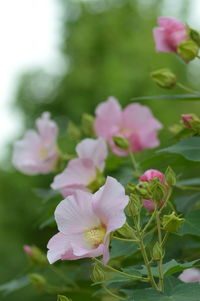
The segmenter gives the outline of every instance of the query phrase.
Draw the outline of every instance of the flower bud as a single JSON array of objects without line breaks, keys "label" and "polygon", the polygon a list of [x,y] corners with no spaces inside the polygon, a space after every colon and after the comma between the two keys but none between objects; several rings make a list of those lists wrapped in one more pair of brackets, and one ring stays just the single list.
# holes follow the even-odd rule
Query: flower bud
[{"label": "flower bud", "polygon": [[95,133],[94,128],[94,118],[93,116],[86,113],[85,112],[82,116],[82,129],[85,135],[90,136],[94,136]]},{"label": "flower bud", "polygon": [[135,233],[131,226],[126,222],[122,227],[115,232],[116,233],[120,235],[125,238],[131,239],[135,238]]},{"label": "flower bud", "polygon": [[68,135],[71,140],[76,140],[74,141],[80,140],[81,136],[81,131],[77,125],[71,121],[70,120],[68,124],[67,133]]},{"label": "flower bud", "polygon": [[149,184],[149,188],[151,192],[152,198],[156,203],[159,203],[163,199],[165,192],[165,188],[159,181],[159,179],[156,179],[156,178],[152,180]]},{"label": "flower bud", "polygon": [[48,262],[46,256],[38,247],[34,246],[23,245],[25,246],[23,248],[25,252],[32,262],[37,265],[48,265]]},{"label": "flower bud", "polygon": [[29,274],[28,276],[33,286],[40,291],[44,291],[47,287],[47,282],[45,278],[41,275],[37,273],[31,273],[33,274]]},{"label": "flower bud", "polygon": [[185,62],[188,62],[194,59],[198,54],[199,48],[197,44],[192,40],[188,40],[179,44],[178,49],[177,51],[179,55],[183,58]]},{"label": "flower bud", "polygon": [[117,136],[113,136],[113,139],[116,146],[123,150],[127,150],[129,147],[129,141],[125,138]]},{"label": "flower bud", "polygon": [[129,216],[133,216],[133,217],[138,215],[140,211],[141,207],[141,201],[139,197],[135,194],[131,193],[130,195],[130,199],[128,204],[125,210],[126,210],[127,215]]},{"label": "flower bud", "polygon": [[88,186],[87,184],[87,189],[88,187],[90,191],[94,193],[95,192],[102,186],[104,185],[105,181],[105,177],[102,172],[98,169],[97,169],[96,173],[96,177],[94,181],[92,181]]},{"label": "flower bud", "polygon": [[58,295],[57,297],[57,301],[72,301],[72,299],[68,298],[67,297],[62,295]]},{"label": "flower bud", "polygon": [[147,182],[141,182],[137,185],[136,186],[136,191],[141,197],[146,198],[152,198],[152,192],[151,194],[150,184]]},{"label": "flower bud", "polygon": [[189,129],[193,131],[196,134],[200,135],[200,119],[194,114],[183,114],[182,116],[181,114],[182,121],[184,126]]},{"label": "flower bud", "polygon": [[162,248],[158,242],[156,242],[153,248],[153,259],[157,261],[160,261],[158,260],[162,259],[163,256],[163,252]]},{"label": "flower bud", "polygon": [[179,229],[181,225],[185,220],[184,218],[180,218],[174,213],[176,212],[174,212],[169,215],[164,215],[162,221],[162,223],[163,229],[169,232],[177,232]]},{"label": "flower bud", "polygon": [[105,273],[102,268],[99,264],[94,264],[93,270],[92,274],[91,279],[93,282],[100,282],[106,279],[105,274]]},{"label": "flower bud", "polygon": [[200,48],[200,36],[199,32],[193,29],[189,28],[189,35],[192,41],[193,40]]},{"label": "flower bud", "polygon": [[157,70],[151,73],[151,76],[153,80],[158,86],[162,88],[169,89],[173,88],[176,84],[177,80],[176,77],[177,76],[168,69],[166,68],[162,68],[164,69]]},{"label": "flower bud", "polygon": [[168,167],[165,173],[165,177],[166,181],[169,186],[175,186],[176,184],[176,175],[172,169],[171,167]]}]

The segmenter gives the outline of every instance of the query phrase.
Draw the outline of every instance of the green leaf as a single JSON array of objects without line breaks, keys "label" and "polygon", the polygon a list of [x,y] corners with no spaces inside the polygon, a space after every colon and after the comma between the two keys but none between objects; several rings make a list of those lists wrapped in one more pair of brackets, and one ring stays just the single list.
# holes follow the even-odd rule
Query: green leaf
[{"label": "green leaf", "polygon": [[189,137],[191,138],[183,139],[179,142],[178,143],[164,149],[159,150],[158,152],[163,152],[180,154],[181,155],[187,159],[193,161],[195,161],[200,162],[200,137]]},{"label": "green leaf", "polygon": [[[195,264],[195,263],[199,261],[199,259],[191,262],[183,263],[179,263],[175,260],[174,259],[164,264],[163,265],[163,274],[165,277],[182,271],[189,268],[193,267]],[[157,267],[152,267],[152,272],[154,276],[158,278],[159,276],[159,272]],[[143,275],[147,275],[148,274],[146,266],[142,266],[144,267],[140,270],[139,270]]]},{"label": "green leaf", "polygon": [[182,225],[178,233],[178,234],[182,236],[183,235],[189,234],[193,235],[200,236],[200,210],[194,210],[190,212],[185,216],[185,221]]},{"label": "green leaf", "polygon": [[3,292],[4,295],[7,295],[15,291],[24,287],[25,287],[30,284],[30,280],[25,276],[23,276],[23,277],[16,279],[10,281],[4,284],[0,285],[0,292]]},{"label": "green leaf", "polygon": [[178,285],[174,287],[174,289],[169,292],[162,293],[152,289],[148,289],[136,290],[133,293],[133,301],[199,301],[200,299],[200,284],[198,283],[184,283]]},{"label": "green leaf", "polygon": [[126,242],[118,240],[113,240],[111,244],[111,248],[110,257],[111,259],[117,257],[123,256],[124,258],[130,256],[138,251],[138,245],[132,242]]},{"label": "green leaf", "polygon": [[199,193],[191,194],[187,194],[176,198],[175,201],[177,210],[182,213],[186,213],[191,208],[192,208],[195,203],[200,200],[200,191]]},{"label": "green leaf", "polygon": [[188,186],[200,186],[200,178],[192,178],[188,179],[185,179],[177,181],[176,185],[177,187]]}]

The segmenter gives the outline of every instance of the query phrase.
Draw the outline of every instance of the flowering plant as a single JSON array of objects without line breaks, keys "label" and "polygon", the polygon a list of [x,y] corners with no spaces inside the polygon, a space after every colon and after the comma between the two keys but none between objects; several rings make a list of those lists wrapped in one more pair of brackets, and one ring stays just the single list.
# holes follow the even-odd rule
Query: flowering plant
[{"label": "flowering plant", "polygon": [[[158,135],[163,126],[146,105],[135,102],[122,109],[118,101],[114,97],[110,97],[96,107],[95,116],[86,115],[81,128],[71,124],[68,129],[68,136],[78,139],[74,154],[68,154],[60,148],[57,141],[58,135],[58,126],[50,117],[50,113],[44,113],[36,121],[37,131],[29,130],[23,139],[15,143],[13,155],[13,163],[17,169],[28,175],[53,173],[53,179],[49,185],[50,201],[56,197],[55,213],[45,221],[45,225],[54,226],[56,221],[58,231],[54,229],[54,235],[46,239],[47,254],[35,246],[24,246],[24,250],[33,265],[33,271],[23,278],[26,284],[31,284],[44,293],[57,295],[59,300],[69,300],[75,291],[85,292],[93,281],[90,292],[102,300],[107,294],[111,299],[141,301],[164,300],[186,300],[199,301],[200,291],[199,252],[195,253],[195,241],[199,248],[200,225],[199,214],[199,178],[185,178],[179,167],[184,163],[188,166],[200,161],[200,120],[195,114],[183,114],[179,125],[170,129],[177,142],[164,148],[156,149],[160,144]],[[200,38],[197,32],[175,19],[163,17],[158,19],[159,26],[153,31],[157,52],[174,52],[187,63],[198,56]],[[171,89],[176,85],[185,90],[192,90],[178,82],[174,73],[165,68],[151,73],[152,80],[162,88]],[[79,275],[75,272],[73,278],[65,267],[72,260],[79,260],[81,269],[86,271],[83,278],[86,282],[87,289],[79,286]],[[172,251],[171,243],[186,243],[190,240],[191,250],[189,254],[181,254],[181,244],[178,255]],[[146,158],[140,161],[140,153],[151,148],[151,161]],[[199,99],[199,93],[193,90],[191,95],[179,95],[178,98],[188,98]],[[55,284],[50,281],[47,273],[49,269],[57,276]],[[88,270],[92,282],[88,282]],[[184,195],[187,189],[191,194]],[[126,171],[126,177],[122,174]]]}]

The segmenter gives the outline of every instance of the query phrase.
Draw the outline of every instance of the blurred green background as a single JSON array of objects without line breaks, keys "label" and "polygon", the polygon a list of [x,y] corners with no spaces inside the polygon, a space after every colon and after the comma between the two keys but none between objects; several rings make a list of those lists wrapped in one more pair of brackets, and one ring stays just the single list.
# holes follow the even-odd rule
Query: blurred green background
[{"label": "blurred green background", "polygon": [[[200,82],[200,76],[195,77],[200,64],[196,61],[187,66],[177,56],[170,54],[156,53],[152,36],[152,29],[156,24],[156,18],[160,15],[167,15],[170,11],[169,6],[176,1],[148,0],[110,0],[88,1],[75,1],[57,0],[62,9],[62,17],[60,21],[62,25],[60,51],[66,64],[66,71],[60,76],[54,76],[47,74],[42,70],[31,70],[19,77],[13,110],[19,110],[23,116],[24,130],[34,126],[34,120],[44,111],[51,112],[53,119],[57,121],[61,130],[61,136],[65,135],[69,119],[79,124],[83,112],[93,114],[97,104],[113,94],[123,106],[131,102],[131,97],[172,93],[182,93],[179,88],[172,91],[164,91],[153,84],[148,73],[158,68],[169,67],[176,73],[180,82],[198,89]],[[19,276],[27,266],[27,259],[22,250],[23,244],[36,244],[45,250],[47,242],[56,230],[50,228],[38,229],[39,220],[45,213],[45,208],[42,204],[42,201],[35,192],[35,188],[48,188],[54,175],[30,177],[17,172],[11,165],[12,143],[11,141],[6,157],[2,159],[0,173],[0,231],[1,243],[0,254],[2,259],[0,273],[0,284]],[[199,113],[199,103],[167,100],[152,100],[145,103],[152,109],[154,114],[166,127],[161,134],[161,141],[166,144],[170,135],[167,129],[172,124],[178,122],[182,113],[192,112]],[[5,300],[52,300],[56,300],[56,296],[46,296],[38,293],[30,286],[0,299]],[[177,1],[178,5],[174,11],[175,16],[187,23],[191,12],[192,1],[183,1]],[[72,300],[96,300],[88,295],[81,295],[75,294]],[[24,133],[19,133],[20,138]]]}]

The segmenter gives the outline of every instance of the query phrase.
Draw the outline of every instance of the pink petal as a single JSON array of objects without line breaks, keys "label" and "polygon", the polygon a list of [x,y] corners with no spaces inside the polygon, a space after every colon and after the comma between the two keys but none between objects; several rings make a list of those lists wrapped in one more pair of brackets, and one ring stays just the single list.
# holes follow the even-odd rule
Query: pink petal
[{"label": "pink petal", "polygon": [[176,52],[176,49],[172,48],[170,44],[167,41],[165,32],[163,28],[155,27],[153,30],[154,42],[155,40],[156,48],[157,52],[164,52],[168,53],[172,52]]},{"label": "pink petal", "polygon": [[113,136],[113,134],[117,131],[121,124],[121,108],[118,102],[114,97],[110,97],[107,101],[99,104],[96,110],[96,117],[94,126],[95,126],[96,135],[99,137],[104,137],[102,138],[108,139]]},{"label": "pink petal", "polygon": [[70,251],[71,248],[69,240],[67,236],[62,233],[59,232],[50,239],[48,243],[47,247],[49,250],[47,254],[48,261],[51,263],[53,263],[58,260],[61,259],[62,255],[65,254]]},{"label": "pink petal", "polygon": [[179,275],[179,279],[184,282],[188,283],[193,282],[200,282],[200,270],[195,268],[192,268],[185,270]]},{"label": "pink petal", "polygon": [[46,112],[44,112],[41,117],[36,120],[36,124],[38,131],[44,142],[45,143],[54,143],[57,137],[58,133],[58,128],[56,123],[50,119],[50,113]]},{"label": "pink petal", "polygon": [[57,207],[55,211],[55,217],[58,227],[59,231],[65,234],[72,235],[72,240],[74,235],[74,239],[76,242],[76,237],[75,237],[77,233],[83,233],[83,230],[87,228],[92,228],[100,224],[99,218],[94,214],[92,206],[92,194],[87,192],[77,190],[73,195],[68,197],[60,203]]},{"label": "pink petal", "polygon": [[90,138],[82,140],[77,146],[76,149],[77,155],[78,153],[79,158],[88,158],[92,160],[94,164],[98,169],[102,171],[104,169],[105,163],[105,159],[106,159],[108,154],[107,150],[107,146],[105,141],[101,138],[95,139],[88,139]]},{"label": "pink petal", "polygon": [[169,27],[177,30],[178,29],[185,29],[185,25],[181,22],[175,18],[171,17],[158,17],[158,23],[161,27],[168,28],[169,28]]},{"label": "pink petal", "polygon": [[69,191],[73,191],[74,188],[81,188],[85,189],[88,184],[89,184],[95,179],[96,175],[96,168],[93,163],[91,159],[83,159],[77,158],[70,161],[69,162],[67,168],[60,174],[55,177],[53,182],[51,185],[52,188],[56,190],[61,190],[66,193],[64,194],[66,195],[69,188]]},{"label": "pink petal", "polygon": [[105,185],[100,188],[93,196],[93,201],[94,211],[99,218],[107,227],[107,234],[121,227],[126,221],[126,217],[123,211],[128,203],[128,196],[125,195],[125,191],[123,186],[115,179],[111,177],[107,177]]}]

